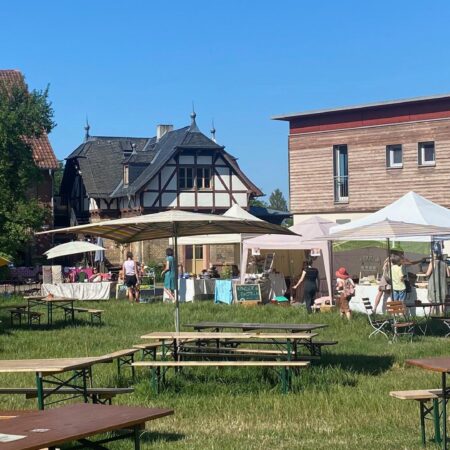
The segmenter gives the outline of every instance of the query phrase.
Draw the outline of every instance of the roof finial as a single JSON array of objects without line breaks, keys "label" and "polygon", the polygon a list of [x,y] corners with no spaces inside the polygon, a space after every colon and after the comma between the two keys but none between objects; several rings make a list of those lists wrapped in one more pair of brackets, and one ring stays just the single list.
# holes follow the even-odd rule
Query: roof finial
[{"label": "roof finial", "polygon": [[199,132],[198,125],[197,127],[196,120],[196,115],[194,107],[194,102],[192,102],[192,112],[190,116],[191,118],[191,123],[189,131],[192,132]]},{"label": "roof finial", "polygon": [[85,141],[89,141],[88,140],[90,136],[89,132],[90,128],[90,126],[88,120],[88,116],[86,116],[86,124],[84,128],[85,130]]},{"label": "roof finial", "polygon": [[214,119],[212,119],[212,127],[210,131],[211,131],[212,139],[215,143],[216,142],[216,138],[215,136],[216,130],[214,124]]}]

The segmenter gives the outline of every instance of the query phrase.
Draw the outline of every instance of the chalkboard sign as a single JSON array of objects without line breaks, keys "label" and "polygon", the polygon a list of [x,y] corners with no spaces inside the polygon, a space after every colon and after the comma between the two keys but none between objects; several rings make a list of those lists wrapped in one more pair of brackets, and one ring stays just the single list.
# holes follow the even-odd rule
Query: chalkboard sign
[{"label": "chalkboard sign", "polygon": [[236,284],[235,287],[236,297],[237,301],[248,301],[261,302],[261,292],[259,284]]}]

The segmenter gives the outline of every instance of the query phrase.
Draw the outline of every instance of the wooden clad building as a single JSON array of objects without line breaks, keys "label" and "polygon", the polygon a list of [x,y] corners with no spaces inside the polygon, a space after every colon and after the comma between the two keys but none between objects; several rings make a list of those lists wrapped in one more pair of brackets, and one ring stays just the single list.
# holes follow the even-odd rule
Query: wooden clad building
[{"label": "wooden clad building", "polygon": [[446,207],[450,207],[450,95],[439,95],[333,109],[329,109],[276,116],[272,119],[289,121],[289,162],[290,208],[296,222],[317,214],[342,223],[353,220],[383,207],[412,190],[429,199]]}]

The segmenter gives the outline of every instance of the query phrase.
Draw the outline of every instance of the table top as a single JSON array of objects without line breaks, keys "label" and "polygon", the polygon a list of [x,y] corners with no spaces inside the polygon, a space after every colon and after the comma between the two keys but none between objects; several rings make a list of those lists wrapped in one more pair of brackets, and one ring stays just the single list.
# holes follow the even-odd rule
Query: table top
[{"label": "table top", "polygon": [[6,360],[0,360],[0,373],[16,373],[21,372],[34,373],[38,372],[47,373],[53,373],[64,372],[90,366],[97,363],[108,362],[111,360],[111,356],[105,355],[106,356],[94,357],[64,358],[50,359],[28,359]]},{"label": "table top", "polygon": [[309,331],[329,326],[325,324],[318,324],[310,323],[312,324],[289,323],[247,323],[225,322],[202,322],[185,324],[184,326],[198,329],[215,328],[235,328],[245,330],[275,329],[297,331]]},{"label": "table top", "polygon": [[19,410],[19,416],[0,421],[0,433],[25,436],[25,438],[12,442],[0,444],[1,450],[38,450],[44,447],[54,446],[100,433],[136,426],[158,418],[173,414],[174,410],[168,409],[101,405],[95,404],[75,404],[21,415]]},{"label": "table top", "polygon": [[413,359],[405,360],[408,365],[416,366],[428,370],[437,372],[444,373],[450,372],[450,357],[437,357],[433,358]]},{"label": "table top", "polygon": [[213,340],[217,339],[224,340],[228,339],[232,340],[259,339],[289,339],[293,340],[310,339],[318,335],[315,333],[265,333],[251,332],[244,333],[202,332],[203,333],[195,332],[154,332],[141,336],[142,339],[157,339],[161,340],[176,339],[188,339],[209,340]]},{"label": "table top", "polygon": [[447,303],[441,302],[419,302],[421,303],[407,304],[406,305],[407,308],[424,307],[435,307],[448,305]]},{"label": "table top", "polygon": [[72,302],[78,300],[73,298],[58,297],[54,297],[48,298],[50,297],[36,296],[30,296],[28,297],[23,297],[28,301],[33,301],[45,303],[49,303],[68,302]]}]

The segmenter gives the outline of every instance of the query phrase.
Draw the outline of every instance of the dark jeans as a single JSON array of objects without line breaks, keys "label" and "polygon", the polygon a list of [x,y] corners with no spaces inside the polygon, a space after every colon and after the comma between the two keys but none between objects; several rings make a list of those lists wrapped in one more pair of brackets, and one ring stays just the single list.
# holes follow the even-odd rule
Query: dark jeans
[{"label": "dark jeans", "polygon": [[316,286],[308,286],[308,284],[306,284],[304,288],[304,300],[308,313],[312,313],[312,305],[314,304],[314,300],[316,295]]}]

